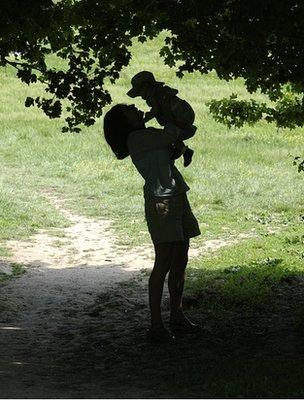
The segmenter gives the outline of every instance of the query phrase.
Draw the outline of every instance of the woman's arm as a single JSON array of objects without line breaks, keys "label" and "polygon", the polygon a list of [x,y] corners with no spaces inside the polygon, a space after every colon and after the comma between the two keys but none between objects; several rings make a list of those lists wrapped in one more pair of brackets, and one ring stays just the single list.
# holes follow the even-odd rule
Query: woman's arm
[{"label": "woman's arm", "polygon": [[162,147],[166,147],[171,145],[179,139],[182,140],[188,139],[194,135],[197,128],[193,126],[183,130],[172,124],[168,123],[164,127],[163,129],[149,128],[143,129],[130,134],[129,143],[129,147],[131,147],[130,152],[136,153],[146,151],[157,149]]}]

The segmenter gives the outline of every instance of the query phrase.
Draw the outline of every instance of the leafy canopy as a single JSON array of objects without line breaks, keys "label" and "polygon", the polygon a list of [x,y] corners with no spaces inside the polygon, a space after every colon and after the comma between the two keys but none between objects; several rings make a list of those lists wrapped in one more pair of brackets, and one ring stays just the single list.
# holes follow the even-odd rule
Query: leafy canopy
[{"label": "leafy canopy", "polygon": [[[291,0],[193,0],[56,0],[3,0],[1,4],[0,23],[0,66],[13,65],[17,70],[17,75],[23,82],[30,84],[38,80],[44,83],[50,96],[25,99],[26,106],[38,105],[52,119],[62,114],[62,99],[69,101],[65,130],[78,131],[81,123],[92,125],[101,114],[103,107],[111,102],[111,98],[103,83],[107,77],[113,82],[119,77],[119,72],[129,63],[131,56],[129,49],[133,37],[143,42],[164,30],[169,32],[161,52],[165,63],[175,68],[179,78],[186,72],[198,71],[203,74],[215,69],[220,78],[228,80],[242,77],[249,92],[260,90],[273,101],[269,104],[240,100],[234,95],[226,99],[214,100],[209,103],[211,112],[217,120],[231,126],[240,126],[246,122],[254,123],[260,119],[275,123],[279,126],[292,128],[304,125],[304,106],[303,102],[304,80],[304,2]],[[62,59],[62,68],[56,69],[47,63],[47,57],[51,52]]]}]

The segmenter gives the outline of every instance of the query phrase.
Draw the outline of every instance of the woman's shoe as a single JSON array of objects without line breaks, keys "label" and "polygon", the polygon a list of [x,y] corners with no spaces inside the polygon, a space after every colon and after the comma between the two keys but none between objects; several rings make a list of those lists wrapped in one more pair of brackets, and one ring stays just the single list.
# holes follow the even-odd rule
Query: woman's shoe
[{"label": "woman's shoe", "polygon": [[175,341],[175,337],[171,332],[164,328],[158,329],[149,328],[146,333],[147,340],[153,343],[172,343]]},{"label": "woman's shoe", "polygon": [[169,324],[170,330],[174,333],[197,334],[202,332],[202,326],[198,324],[192,323],[189,319],[185,317],[186,318],[180,321],[170,321]]}]

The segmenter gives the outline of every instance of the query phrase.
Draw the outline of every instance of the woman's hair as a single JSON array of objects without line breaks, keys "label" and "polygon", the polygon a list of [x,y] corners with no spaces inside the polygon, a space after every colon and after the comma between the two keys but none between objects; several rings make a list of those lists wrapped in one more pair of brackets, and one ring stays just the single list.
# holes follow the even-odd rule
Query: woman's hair
[{"label": "woman's hair", "polygon": [[133,128],[128,121],[127,117],[124,112],[124,110],[127,106],[124,104],[117,104],[109,110],[106,114],[104,118],[104,135],[107,142],[111,148],[113,152],[118,159],[122,159],[126,158],[129,154],[129,150],[127,144],[128,136],[130,132],[135,129]]}]

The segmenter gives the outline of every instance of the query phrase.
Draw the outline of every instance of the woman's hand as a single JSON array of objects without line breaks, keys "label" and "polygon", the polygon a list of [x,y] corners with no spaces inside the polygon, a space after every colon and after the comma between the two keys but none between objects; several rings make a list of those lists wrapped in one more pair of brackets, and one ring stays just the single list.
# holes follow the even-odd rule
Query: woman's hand
[{"label": "woman's hand", "polygon": [[148,122],[149,121],[154,118],[155,118],[155,114],[151,111],[147,112],[146,112],[144,116],[144,123]]}]

